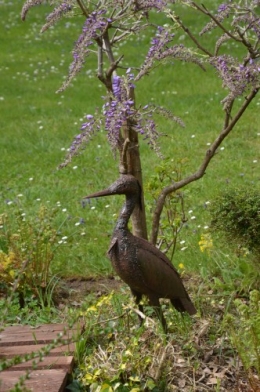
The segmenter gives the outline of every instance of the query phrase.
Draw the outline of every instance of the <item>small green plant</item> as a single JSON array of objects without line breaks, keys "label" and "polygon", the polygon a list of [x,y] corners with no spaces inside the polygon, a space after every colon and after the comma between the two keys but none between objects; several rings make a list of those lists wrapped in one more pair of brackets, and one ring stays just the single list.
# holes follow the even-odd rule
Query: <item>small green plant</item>
[{"label": "small green plant", "polygon": [[38,303],[43,307],[46,305],[50,307],[54,288],[57,283],[57,279],[51,274],[51,264],[55,254],[60,245],[59,232],[61,228],[55,220],[57,215],[57,208],[49,209],[45,206],[41,205],[34,215],[28,217],[21,206],[18,202],[9,213],[2,214],[0,217],[0,272],[1,284],[0,288],[3,293],[19,293],[20,304],[23,308],[28,301],[36,298]]},{"label": "small green plant", "polygon": [[248,302],[242,299],[236,299],[234,302],[238,316],[238,317],[228,314],[225,318],[226,325],[229,325],[228,329],[230,332],[230,338],[232,343],[240,358],[245,369],[248,373],[248,377],[251,385],[254,391],[253,385],[254,381],[253,373],[255,370],[259,376],[260,374],[260,292],[257,290],[251,290]]},{"label": "small green plant", "polygon": [[2,221],[1,242],[4,245],[0,255],[2,263],[1,276],[7,284],[11,282],[20,274],[19,285],[22,288],[27,285],[33,288],[38,287],[46,287],[49,279],[50,269],[50,264],[53,258],[54,252],[54,248],[56,244],[57,234],[56,230],[52,226],[52,222],[55,211],[48,211],[46,207],[41,206],[38,211],[35,217],[31,218],[26,217],[26,214],[20,208],[15,214],[16,222],[16,231],[13,233],[13,223],[10,222],[11,218],[6,214],[1,217]]},{"label": "small green plant", "polygon": [[[163,213],[161,219],[158,239],[157,244],[158,248],[162,248],[164,253],[168,252],[170,254],[170,258],[172,259],[176,249],[178,236],[187,220],[185,212],[185,201],[184,192],[177,191],[168,195],[165,201]],[[167,182],[174,178],[174,181],[180,181],[182,170],[186,163],[186,159],[183,159],[176,163],[173,159],[164,159],[159,165],[155,167],[155,174],[151,176],[145,189],[150,193],[154,204],[158,197],[162,188],[167,185]],[[151,204],[151,211],[153,207]]]},{"label": "small green plant", "polygon": [[244,254],[251,251],[259,261],[260,239],[260,196],[259,191],[249,189],[249,187],[241,189],[231,189],[222,194],[213,201],[210,208],[212,219],[211,226],[213,231],[224,233],[227,240],[235,245],[239,254]]}]

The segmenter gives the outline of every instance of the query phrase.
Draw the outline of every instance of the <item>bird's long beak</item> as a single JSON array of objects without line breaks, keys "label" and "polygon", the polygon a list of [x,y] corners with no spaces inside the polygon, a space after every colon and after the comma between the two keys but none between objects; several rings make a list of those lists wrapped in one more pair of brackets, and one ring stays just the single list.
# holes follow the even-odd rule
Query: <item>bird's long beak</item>
[{"label": "bird's long beak", "polygon": [[96,198],[106,196],[112,195],[113,194],[109,188],[108,188],[106,189],[105,189],[101,191],[94,193],[84,197],[83,199]]}]

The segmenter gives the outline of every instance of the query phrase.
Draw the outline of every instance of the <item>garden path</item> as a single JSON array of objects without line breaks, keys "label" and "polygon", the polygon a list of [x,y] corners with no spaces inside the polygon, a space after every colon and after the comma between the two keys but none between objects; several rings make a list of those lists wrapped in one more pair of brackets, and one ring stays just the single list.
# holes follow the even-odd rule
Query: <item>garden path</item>
[{"label": "garden path", "polygon": [[[21,356],[42,350],[47,345],[51,345],[55,339],[61,340],[59,346],[54,348],[45,356],[43,356],[39,361],[39,357],[12,366],[0,373],[0,392],[6,392],[13,388],[18,381],[20,377],[25,376],[28,371],[29,377],[25,380],[24,384],[29,391],[38,392],[60,392],[64,391],[68,380],[68,376],[72,371],[74,364],[74,359],[73,354],[75,350],[75,342],[78,336],[82,333],[83,327],[79,324],[70,328],[65,324],[47,324],[35,328],[28,326],[21,325],[6,327],[0,334],[0,360],[6,359],[7,361],[17,356]],[[62,338],[59,336],[62,332]]]}]

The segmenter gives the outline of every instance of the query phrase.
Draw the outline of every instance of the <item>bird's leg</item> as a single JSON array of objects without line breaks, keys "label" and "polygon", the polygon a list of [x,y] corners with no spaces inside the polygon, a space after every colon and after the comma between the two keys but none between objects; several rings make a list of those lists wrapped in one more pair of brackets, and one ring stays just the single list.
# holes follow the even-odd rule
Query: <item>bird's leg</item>
[{"label": "bird's leg", "polygon": [[159,298],[151,295],[149,297],[149,303],[154,309],[161,323],[165,334],[167,334],[167,324],[163,314],[159,300]]},{"label": "bird's leg", "polygon": [[[142,298],[142,294],[132,289],[131,290],[131,291],[135,299],[135,302],[138,306],[139,311],[143,313],[143,306],[140,302]],[[139,322],[140,322],[140,326],[142,326],[143,322],[143,318],[138,314]]]}]

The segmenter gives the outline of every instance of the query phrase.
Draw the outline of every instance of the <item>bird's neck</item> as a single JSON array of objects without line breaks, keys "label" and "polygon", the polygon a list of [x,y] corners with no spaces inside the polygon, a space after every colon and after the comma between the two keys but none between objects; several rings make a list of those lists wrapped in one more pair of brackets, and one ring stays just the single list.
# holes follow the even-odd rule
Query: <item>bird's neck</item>
[{"label": "bird's neck", "polygon": [[126,200],[124,204],[120,213],[120,215],[116,225],[116,230],[119,229],[127,229],[128,227],[128,223],[131,215],[134,209],[137,202],[138,197],[137,196],[133,196],[129,197],[130,196],[126,195]]}]

